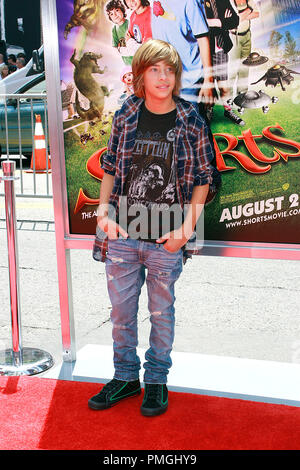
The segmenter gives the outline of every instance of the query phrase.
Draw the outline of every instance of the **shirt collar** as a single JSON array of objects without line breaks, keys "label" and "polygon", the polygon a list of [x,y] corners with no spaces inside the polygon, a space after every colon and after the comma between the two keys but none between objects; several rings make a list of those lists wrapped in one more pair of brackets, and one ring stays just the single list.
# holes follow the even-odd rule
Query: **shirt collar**
[{"label": "shirt collar", "polygon": [[[141,106],[144,101],[144,98],[139,98],[135,95],[131,95],[125,102],[122,107],[121,112],[123,112],[125,117],[126,121],[130,119],[134,115],[138,116]],[[186,124],[187,117],[193,106],[189,103],[187,104],[191,106],[186,106],[182,103],[186,103],[180,97],[174,96],[174,100],[176,104],[177,114],[177,118],[184,124]]]}]

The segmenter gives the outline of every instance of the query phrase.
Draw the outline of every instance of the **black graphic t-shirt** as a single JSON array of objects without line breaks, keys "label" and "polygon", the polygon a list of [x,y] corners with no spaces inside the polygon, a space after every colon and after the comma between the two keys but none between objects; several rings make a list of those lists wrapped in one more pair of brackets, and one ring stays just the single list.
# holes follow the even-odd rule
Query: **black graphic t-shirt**
[{"label": "black graphic t-shirt", "polygon": [[[127,196],[126,205],[127,224],[122,218],[122,213],[120,209],[120,225],[127,230],[131,238],[155,242],[158,237],[180,226],[182,222],[182,213],[176,197],[174,156],[176,109],[165,114],[153,114],[143,104],[139,119],[133,153],[132,164],[126,179],[124,196]],[[126,207],[122,206],[122,211]]]}]

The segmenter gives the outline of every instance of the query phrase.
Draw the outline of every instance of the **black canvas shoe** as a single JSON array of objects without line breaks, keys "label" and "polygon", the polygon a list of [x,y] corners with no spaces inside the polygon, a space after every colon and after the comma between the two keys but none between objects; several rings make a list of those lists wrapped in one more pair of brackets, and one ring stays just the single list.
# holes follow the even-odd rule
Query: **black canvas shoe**
[{"label": "black canvas shoe", "polygon": [[224,116],[226,117],[236,124],[240,126],[244,126],[245,124],[245,122],[231,110],[225,110],[224,112]]},{"label": "black canvas shoe", "polygon": [[159,415],[163,413],[167,410],[168,406],[168,390],[166,384],[149,384],[145,383],[145,390],[143,402],[141,408],[141,413],[145,416],[154,416]]},{"label": "black canvas shoe", "polygon": [[98,394],[89,399],[88,406],[92,409],[97,410],[101,410],[109,408],[115,405],[124,399],[132,397],[140,394],[141,392],[140,381],[138,380],[128,382],[115,379],[113,379],[105,385]]}]

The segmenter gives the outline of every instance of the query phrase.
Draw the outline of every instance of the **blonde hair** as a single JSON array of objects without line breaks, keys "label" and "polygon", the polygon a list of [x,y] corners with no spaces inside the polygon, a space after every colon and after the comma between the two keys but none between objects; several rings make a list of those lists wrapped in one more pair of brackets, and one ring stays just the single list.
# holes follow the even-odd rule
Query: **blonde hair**
[{"label": "blonde hair", "polygon": [[175,86],[173,90],[173,95],[179,95],[181,85],[182,63],[179,54],[173,46],[165,41],[153,39],[150,39],[141,45],[134,55],[132,62],[133,84],[135,95],[145,99],[145,93],[143,75],[147,68],[154,65],[158,62],[163,61],[174,69],[175,77]]}]

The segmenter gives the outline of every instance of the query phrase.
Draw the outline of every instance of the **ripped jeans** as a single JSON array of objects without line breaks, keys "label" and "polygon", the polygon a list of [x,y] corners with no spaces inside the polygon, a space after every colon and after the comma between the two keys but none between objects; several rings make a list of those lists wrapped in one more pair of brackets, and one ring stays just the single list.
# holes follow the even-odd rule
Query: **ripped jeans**
[{"label": "ripped jeans", "polygon": [[[111,314],[115,372],[114,377],[120,380],[131,381],[138,379],[141,366],[136,350],[138,343],[137,321],[138,305],[141,289],[146,279],[151,327],[149,342],[149,349],[145,352],[144,377],[144,383],[167,383],[167,375],[172,364],[170,356],[174,338],[175,314],[174,303],[175,299],[174,286],[182,271],[182,250],[172,253],[168,252],[163,245],[139,240],[120,238],[116,240],[109,240],[106,262],[106,271],[108,291],[112,306]],[[147,276],[144,274],[147,269]]]}]

